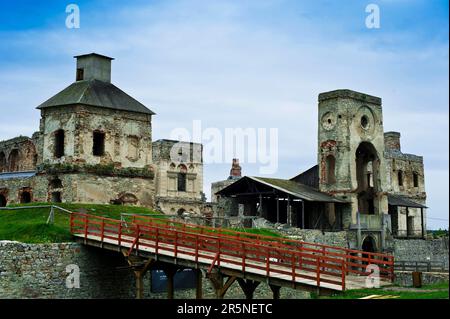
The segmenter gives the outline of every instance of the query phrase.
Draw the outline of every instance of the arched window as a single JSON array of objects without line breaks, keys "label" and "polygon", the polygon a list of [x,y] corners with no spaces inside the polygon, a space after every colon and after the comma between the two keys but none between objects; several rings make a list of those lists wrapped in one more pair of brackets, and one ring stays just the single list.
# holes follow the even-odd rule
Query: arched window
[{"label": "arched window", "polygon": [[4,153],[5,152],[0,152],[0,173],[5,172],[7,170],[6,163],[6,157]]},{"label": "arched window", "polygon": [[186,179],[187,167],[184,165],[182,164],[178,166],[179,173],[178,171],[178,185],[177,187],[178,191],[183,192],[187,191],[186,190]]},{"label": "arched window", "polygon": [[15,150],[12,150],[9,156],[9,171],[12,172],[19,171],[19,152],[17,149],[13,149]]},{"label": "arched window", "polygon": [[326,158],[326,180],[327,184],[333,184],[336,182],[335,171],[335,157],[332,155],[328,155]]},{"label": "arched window", "polygon": [[54,133],[54,155],[56,158],[60,158],[64,156],[65,150],[65,134],[64,130],[60,129]]},{"label": "arched window", "polygon": [[399,186],[403,186],[403,173],[400,169],[398,172],[398,184]]}]

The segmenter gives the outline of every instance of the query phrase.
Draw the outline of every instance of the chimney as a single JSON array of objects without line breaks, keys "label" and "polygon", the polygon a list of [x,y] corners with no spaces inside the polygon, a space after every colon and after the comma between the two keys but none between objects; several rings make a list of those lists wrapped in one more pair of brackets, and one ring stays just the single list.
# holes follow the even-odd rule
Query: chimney
[{"label": "chimney", "polygon": [[385,132],[384,135],[385,150],[401,151],[400,140],[400,133],[398,132]]},{"label": "chimney", "polygon": [[234,158],[232,162],[232,167],[230,171],[230,175],[229,179],[233,179],[240,178],[241,176],[241,167],[239,164],[239,159]]},{"label": "chimney", "polygon": [[91,80],[97,80],[110,83],[111,81],[111,62],[113,58],[94,53],[80,55],[73,57],[77,59],[76,72],[76,81]]}]

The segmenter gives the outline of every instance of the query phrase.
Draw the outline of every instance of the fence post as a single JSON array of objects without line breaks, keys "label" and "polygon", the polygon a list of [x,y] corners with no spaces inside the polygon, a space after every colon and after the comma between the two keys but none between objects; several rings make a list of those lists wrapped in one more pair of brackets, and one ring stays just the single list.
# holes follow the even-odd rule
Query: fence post
[{"label": "fence post", "polygon": [[269,276],[270,276],[270,251],[268,248],[267,252],[266,263],[266,275]]},{"label": "fence post", "polygon": [[341,271],[342,287],[342,291],[345,291],[346,285],[346,281],[345,283],[346,277],[346,270],[345,263],[346,262],[342,261],[341,267]]},{"label": "fence post", "polygon": [[317,287],[320,287],[320,257],[317,257],[316,260],[316,281]]},{"label": "fence post", "polygon": [[118,238],[118,242],[119,250],[121,246],[121,242],[122,228],[122,222],[119,223]]},{"label": "fence post", "polygon": [[101,230],[101,242],[103,242],[104,238],[104,226],[105,222],[104,224],[104,219],[102,219]]}]

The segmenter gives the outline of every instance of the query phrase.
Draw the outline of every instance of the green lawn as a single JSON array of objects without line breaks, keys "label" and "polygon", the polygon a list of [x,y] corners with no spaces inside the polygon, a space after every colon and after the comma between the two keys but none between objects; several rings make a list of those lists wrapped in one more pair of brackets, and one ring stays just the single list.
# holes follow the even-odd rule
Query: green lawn
[{"label": "green lawn", "polygon": [[[46,224],[50,209],[48,208],[36,208],[36,209],[0,211],[0,240],[11,240],[29,243],[41,243],[62,242],[73,241],[69,229],[69,215],[58,210],[55,211],[55,222],[52,226]],[[61,207],[71,211],[80,212],[117,219],[120,219],[120,213],[141,214],[155,214],[151,210],[141,207],[137,207],[114,205],[76,204],[57,204]],[[8,207],[29,206],[37,206],[50,205],[46,203],[34,203],[26,205],[12,205]]]},{"label": "green lawn", "polygon": [[[443,282],[437,284],[425,285],[421,288],[409,288],[393,286],[375,289],[368,289],[348,290],[343,293],[330,296],[322,296],[318,298],[322,299],[357,299],[368,296],[373,295],[383,295],[397,296],[399,297],[394,299],[449,299],[449,282]],[[311,296],[316,298],[318,296]]]},{"label": "green lawn", "polygon": [[[69,229],[69,214],[55,210],[55,223],[51,225],[46,224],[50,208],[31,208],[33,209],[0,211],[0,240],[11,240],[29,243],[41,243],[64,242],[73,241]],[[61,203],[57,205],[73,212],[82,212],[99,216],[116,219],[120,219],[120,213],[137,214],[157,214],[152,211],[143,207],[112,205],[84,204],[65,204]],[[255,234],[278,237],[282,236],[278,233],[267,229],[247,229],[240,228],[232,230]],[[8,207],[38,206],[51,205],[47,203],[34,203],[30,204],[12,205]],[[222,229],[218,229],[211,232],[227,233],[227,230]]]}]

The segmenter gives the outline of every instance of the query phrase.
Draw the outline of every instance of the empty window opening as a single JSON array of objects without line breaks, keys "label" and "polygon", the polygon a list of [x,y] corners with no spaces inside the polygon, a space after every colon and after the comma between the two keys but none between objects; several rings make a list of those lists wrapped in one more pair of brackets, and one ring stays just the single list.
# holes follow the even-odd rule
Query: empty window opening
[{"label": "empty window opening", "polygon": [[365,115],[364,114],[361,118],[361,126],[365,129],[369,128],[368,127],[369,121],[367,116]]},{"label": "empty window opening", "polygon": [[61,197],[61,192],[53,192],[51,195],[51,201],[54,203],[60,203],[62,202]]},{"label": "empty window opening", "polygon": [[332,155],[328,155],[326,158],[326,181],[328,184],[332,184],[335,183],[336,180],[335,175],[335,157]]},{"label": "empty window opening", "polygon": [[0,207],[6,207],[7,203],[7,200],[5,196],[1,194],[0,195]]},{"label": "empty window opening", "polygon": [[98,131],[94,131],[93,136],[93,155],[96,156],[103,156],[105,151],[105,133]]},{"label": "empty window opening", "polygon": [[23,191],[21,194],[20,199],[20,203],[30,203],[31,201],[31,193],[27,191]]},{"label": "empty window opening", "polygon": [[399,186],[403,186],[403,173],[400,169],[398,172],[398,184]]},{"label": "empty window opening", "polygon": [[82,68],[78,68],[76,74],[76,81],[80,81],[84,80],[84,69]]},{"label": "empty window opening", "polygon": [[55,132],[54,145],[54,155],[56,158],[60,158],[64,156],[65,133],[62,129]]},{"label": "empty window opening", "polygon": [[0,152],[0,173],[5,172],[7,170],[6,165],[6,157],[4,153],[2,152]]},{"label": "empty window opening", "polygon": [[183,192],[187,191],[186,190],[186,173],[178,173],[178,191]]},{"label": "empty window opening", "polygon": [[9,156],[9,171],[12,172],[19,171],[19,152],[17,149],[13,149],[15,150],[12,150]]},{"label": "empty window opening", "polygon": [[56,178],[50,181],[50,187],[53,188],[61,188],[63,187],[62,182],[59,178]]},{"label": "empty window opening", "polygon": [[419,185],[419,181],[418,174],[414,172],[413,175],[413,183],[414,187],[418,187]]}]

